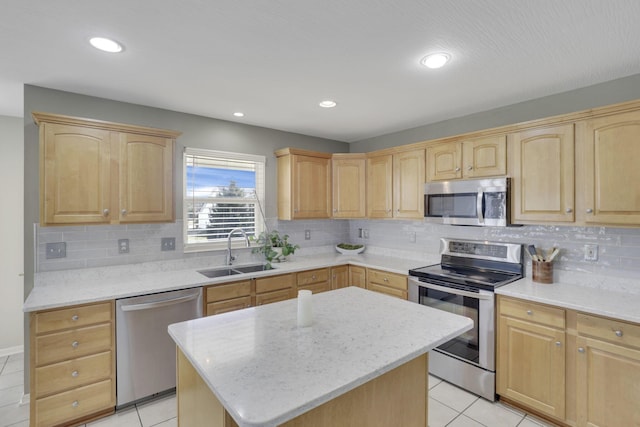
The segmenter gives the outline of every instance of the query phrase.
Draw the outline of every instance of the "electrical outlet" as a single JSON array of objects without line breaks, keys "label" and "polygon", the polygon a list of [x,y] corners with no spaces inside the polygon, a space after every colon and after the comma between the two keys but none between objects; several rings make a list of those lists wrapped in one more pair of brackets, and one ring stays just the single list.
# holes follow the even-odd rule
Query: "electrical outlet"
[{"label": "electrical outlet", "polygon": [[363,237],[364,239],[368,239],[369,237],[369,230],[367,229],[363,229]]},{"label": "electrical outlet", "polygon": [[121,254],[125,254],[129,253],[129,239],[119,239],[118,242],[118,253]]},{"label": "electrical outlet", "polygon": [[584,260],[587,261],[597,261],[598,259],[598,245],[594,244],[588,244],[584,245]]},{"label": "electrical outlet", "polygon": [[55,243],[46,243],[46,259],[50,259],[65,258],[66,256],[66,242],[57,242]]},{"label": "electrical outlet", "polygon": [[358,238],[363,238],[363,230],[362,228],[358,228]]},{"label": "electrical outlet", "polygon": [[311,234],[310,230],[305,230],[305,240],[310,240],[311,238]]},{"label": "electrical outlet", "polygon": [[166,238],[161,238],[161,251],[174,251],[175,249],[175,238],[173,237],[164,237]]},{"label": "electrical outlet", "polygon": [[416,232],[410,232],[409,235],[409,241],[413,243],[417,242],[416,241]]}]

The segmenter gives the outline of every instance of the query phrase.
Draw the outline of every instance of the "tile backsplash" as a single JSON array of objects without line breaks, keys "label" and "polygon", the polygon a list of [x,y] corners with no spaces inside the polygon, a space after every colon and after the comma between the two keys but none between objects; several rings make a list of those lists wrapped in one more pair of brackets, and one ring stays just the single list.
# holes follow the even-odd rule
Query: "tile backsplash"
[{"label": "tile backsplash", "polygon": [[[370,220],[321,220],[279,221],[272,217],[267,222],[270,228],[290,235],[290,241],[300,246],[300,255],[313,253],[314,248],[329,247],[341,242],[362,243],[372,247],[384,248],[415,259],[431,259],[439,253],[439,238],[444,237],[478,240],[503,241],[531,244],[544,248],[557,246],[562,249],[554,264],[557,270],[593,273],[632,279],[640,279],[640,229],[603,227],[541,226],[503,227],[468,227],[431,224],[420,221]],[[218,257],[222,263],[224,258],[224,251],[196,253],[183,253],[181,249],[183,245],[182,221],[167,224],[148,224],[93,226],[36,227],[36,265],[39,272],[59,270],[85,268],[168,260],[178,260],[201,257]],[[66,258],[46,259],[46,243],[66,242]],[[598,244],[598,261],[584,261],[584,244]],[[161,238],[175,237],[176,251],[161,251]],[[120,254],[118,248],[119,239],[129,239],[129,253]],[[250,257],[250,251],[245,249],[236,251],[245,258]],[[310,240],[305,240],[305,231],[310,233]]]}]

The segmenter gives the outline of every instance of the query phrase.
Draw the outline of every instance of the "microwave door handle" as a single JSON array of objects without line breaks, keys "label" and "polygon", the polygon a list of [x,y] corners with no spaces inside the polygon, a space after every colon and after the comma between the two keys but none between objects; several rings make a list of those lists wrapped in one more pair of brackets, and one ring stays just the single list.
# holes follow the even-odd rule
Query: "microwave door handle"
[{"label": "microwave door handle", "polygon": [[483,206],[484,192],[482,188],[480,188],[479,190],[478,188],[477,199],[477,213],[478,223],[483,225],[484,221]]}]

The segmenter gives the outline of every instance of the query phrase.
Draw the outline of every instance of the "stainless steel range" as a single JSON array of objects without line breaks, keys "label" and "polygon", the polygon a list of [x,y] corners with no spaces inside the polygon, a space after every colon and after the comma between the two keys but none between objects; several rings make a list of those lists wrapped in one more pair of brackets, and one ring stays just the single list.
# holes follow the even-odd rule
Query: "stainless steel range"
[{"label": "stainless steel range", "polygon": [[494,289],[523,277],[523,249],[521,244],[481,241],[455,240],[442,238],[441,243],[441,264],[409,270],[409,300],[434,308],[469,317],[475,322],[473,329],[439,346],[430,353],[430,373],[492,401],[495,400],[495,300]]}]

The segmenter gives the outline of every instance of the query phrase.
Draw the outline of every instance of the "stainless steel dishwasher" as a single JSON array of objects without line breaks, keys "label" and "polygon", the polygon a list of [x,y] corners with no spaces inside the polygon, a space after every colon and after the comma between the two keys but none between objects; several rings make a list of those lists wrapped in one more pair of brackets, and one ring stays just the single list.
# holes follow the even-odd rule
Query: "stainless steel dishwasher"
[{"label": "stainless steel dishwasher", "polygon": [[202,317],[202,288],[198,288],[120,299],[116,300],[117,384],[117,407],[121,407],[161,392],[175,388],[176,384],[176,349],[175,344],[168,334],[167,328],[170,324]]}]

